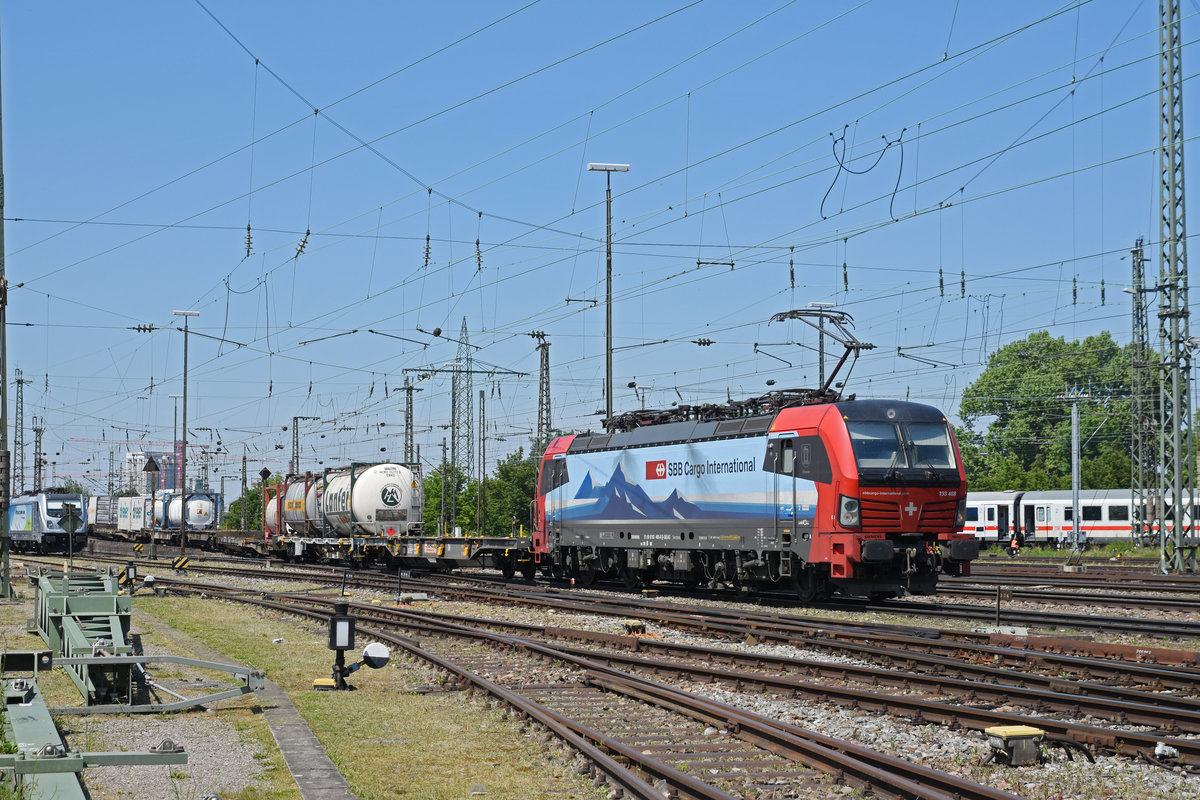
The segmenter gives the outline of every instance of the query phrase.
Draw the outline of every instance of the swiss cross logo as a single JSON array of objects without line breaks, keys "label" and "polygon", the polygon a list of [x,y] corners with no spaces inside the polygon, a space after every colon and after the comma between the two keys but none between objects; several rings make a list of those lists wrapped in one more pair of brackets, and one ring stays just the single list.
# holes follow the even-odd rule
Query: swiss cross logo
[{"label": "swiss cross logo", "polygon": [[657,479],[665,479],[667,475],[667,469],[665,460],[654,461],[646,462],[646,479],[650,480]]}]

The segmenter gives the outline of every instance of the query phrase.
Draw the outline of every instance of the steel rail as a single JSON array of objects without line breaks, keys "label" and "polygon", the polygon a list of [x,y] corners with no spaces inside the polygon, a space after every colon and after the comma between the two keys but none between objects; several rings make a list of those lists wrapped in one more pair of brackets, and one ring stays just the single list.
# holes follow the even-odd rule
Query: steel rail
[{"label": "steel rail", "polygon": [[[661,792],[582,737],[550,710],[426,650],[416,640],[389,632],[359,627],[359,631],[372,635],[430,663],[503,702],[546,727],[592,762],[618,786],[636,800],[663,800]],[[246,595],[239,591],[220,594],[223,598],[326,622],[332,613],[332,600],[320,599],[316,604],[329,606],[329,610],[318,610]],[[731,796],[705,784],[698,784],[704,791],[686,795],[697,800],[737,800]],[[682,787],[697,782],[680,772]],[[213,591],[198,585],[193,591]],[[293,602],[312,598],[292,597]],[[677,772],[663,765],[668,772]],[[181,586],[186,582],[176,581]]]},{"label": "steel rail", "polygon": [[[696,700],[710,709],[706,718],[738,721],[736,734],[769,751],[790,757],[771,744],[785,738],[795,739],[786,753],[805,753],[800,763],[824,769],[851,782],[894,797],[916,800],[1012,800],[1017,796],[860,746],[813,734],[821,740],[803,738],[801,729],[792,728],[784,738],[779,726],[762,717],[759,724],[750,724],[751,715],[715,701]],[[416,614],[399,609],[385,609],[363,604],[351,604],[355,611],[378,622],[483,640],[575,664],[579,667],[652,693],[662,688],[654,683],[556,647],[524,638],[490,632],[444,620],[436,627]],[[525,711],[521,703],[512,700],[520,696],[424,649],[413,640],[362,627],[358,629],[393,642],[407,651],[487,691],[491,695]],[[674,784],[682,779],[693,780],[689,776],[584,726],[560,719],[571,731],[636,762],[649,773]],[[333,600],[322,598],[283,596],[290,604],[237,594],[231,594],[228,598],[318,618],[329,616],[327,612],[291,605],[300,602],[331,609]],[[554,717],[554,713],[533,701],[524,701]],[[721,797],[728,795],[695,794],[696,798]],[[381,620],[383,613],[398,619]],[[687,780],[677,788],[688,788]],[[663,795],[651,795],[657,800]]]},{"label": "steel rail", "polygon": [[[983,710],[970,707],[922,700],[904,696],[878,695],[872,692],[797,682],[782,682],[777,684],[781,688],[801,687],[807,695],[820,699],[835,699],[857,708],[867,708],[889,713],[894,709],[903,711],[920,722],[934,721],[946,724],[961,724],[980,730],[997,725],[1026,725],[1033,721],[1039,726],[1058,735],[1136,757],[1152,753],[1159,742],[1164,742],[1179,749],[1181,761],[1200,766],[1200,740],[1163,737],[1123,729],[1117,730],[1076,723],[1066,723],[1049,718]],[[579,658],[582,666],[594,669],[597,665],[588,658],[573,656],[554,646],[457,625],[449,625],[479,638],[495,638],[551,655],[558,653],[558,657]],[[744,683],[764,684],[770,676],[741,674],[732,676],[735,682],[740,676]],[[399,612],[396,616],[409,617],[415,622],[423,622],[407,612]],[[377,607],[359,606],[362,611],[379,611]],[[675,670],[680,666],[672,663],[663,667]]]},{"label": "steel rail", "polygon": [[[1189,717],[1200,714],[1200,699],[1096,683],[1071,680],[1014,669],[972,663],[956,658],[827,637],[811,637],[790,642],[793,646],[859,656],[889,663],[901,662],[913,665],[929,674],[914,673],[912,681],[940,684],[951,678],[974,687],[980,686],[979,681],[965,679],[968,675],[994,682],[996,690],[1017,691],[1041,690],[1091,698],[1175,709]],[[476,621],[475,623],[555,638],[613,644],[634,650],[658,650],[686,657],[718,658],[733,661],[758,661],[784,668],[792,666],[810,671],[845,674],[854,673],[868,680],[885,680],[889,670],[711,648],[671,642],[503,620]],[[972,645],[970,649],[989,658],[1011,660],[1016,666],[1034,660],[1060,671],[1070,668],[1105,672],[1120,678],[1139,677],[1143,682],[1184,690],[1194,690],[1200,680],[1200,670],[1172,668],[1139,664],[1111,664],[1077,656],[1031,654],[1027,650]],[[465,617],[426,611],[422,616],[466,624]],[[908,644],[924,646],[930,642],[927,638],[909,638]],[[963,644],[944,644],[945,649],[964,649]]]},{"label": "steel rail", "polygon": [[[1084,630],[1100,630],[1163,637],[1200,638],[1200,623],[1165,620],[1140,620],[1135,618],[1089,615],[1078,615],[1004,608],[1000,617],[1004,623],[1037,627],[1060,627]],[[996,619],[996,608],[989,606],[947,605],[895,600],[869,603],[858,599],[823,604],[814,607],[835,610],[858,609],[912,616],[957,618],[988,622]],[[390,586],[387,578],[372,579],[361,575],[357,570],[334,569],[327,573],[306,574],[303,578],[315,583],[330,584],[341,581],[345,572],[355,572],[355,581],[386,590]],[[260,569],[220,568],[193,565],[188,568],[200,572],[214,572],[256,578],[278,577],[282,579],[290,576]],[[444,583],[409,578],[408,585],[459,594],[486,593],[486,589],[461,586],[448,586]],[[530,591],[528,587],[517,589],[528,603],[546,602],[534,596],[542,593]],[[1153,607],[1162,607],[1163,600],[1148,603]],[[615,605],[620,602],[608,597],[607,602]],[[1071,602],[1078,602],[1079,596],[1070,596]],[[626,607],[635,607],[632,602],[625,603]]]}]

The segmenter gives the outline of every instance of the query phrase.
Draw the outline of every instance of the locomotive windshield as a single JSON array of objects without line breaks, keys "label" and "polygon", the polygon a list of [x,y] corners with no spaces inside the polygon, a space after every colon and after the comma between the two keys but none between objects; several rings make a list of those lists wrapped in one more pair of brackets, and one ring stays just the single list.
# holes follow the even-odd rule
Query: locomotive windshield
[{"label": "locomotive windshield", "polygon": [[64,500],[57,500],[47,499],[46,504],[46,512],[49,517],[56,518],[60,518],[64,516]]},{"label": "locomotive windshield", "polygon": [[945,423],[909,421],[905,422],[847,420],[847,425],[859,469],[882,469],[888,471],[899,469],[955,469],[957,465],[948,429]]}]

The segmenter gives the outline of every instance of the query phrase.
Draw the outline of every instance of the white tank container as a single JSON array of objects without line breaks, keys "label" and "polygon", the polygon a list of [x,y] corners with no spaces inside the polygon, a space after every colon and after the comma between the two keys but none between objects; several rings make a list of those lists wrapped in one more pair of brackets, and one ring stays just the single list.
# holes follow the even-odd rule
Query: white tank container
[{"label": "white tank container", "polygon": [[309,531],[314,535],[322,535],[322,526],[321,503],[323,480],[319,477],[315,477],[307,491],[305,499],[305,516]]},{"label": "white tank container", "polygon": [[[215,505],[211,497],[200,495],[190,495],[187,501],[187,526],[192,529],[206,529],[212,527],[215,523]],[[181,512],[183,505],[181,496],[173,496],[170,501],[167,512],[168,528],[179,528],[182,516]]]},{"label": "white tank container", "polygon": [[264,512],[264,530],[267,536],[279,536],[279,516],[276,504],[272,498],[266,505]]},{"label": "white tank container", "polygon": [[420,488],[409,468],[395,464],[354,467],[353,478],[350,470],[329,474],[325,478],[325,486],[319,502],[322,513],[331,532],[337,535],[365,534],[375,536],[389,536],[402,535],[421,523],[420,512],[414,513],[414,496],[420,497]]},{"label": "white tank container", "polygon": [[284,492],[282,505],[284,521],[289,528],[291,533],[299,535],[307,535],[309,531],[307,507],[307,498],[310,486],[304,477],[298,477],[287,483]]}]

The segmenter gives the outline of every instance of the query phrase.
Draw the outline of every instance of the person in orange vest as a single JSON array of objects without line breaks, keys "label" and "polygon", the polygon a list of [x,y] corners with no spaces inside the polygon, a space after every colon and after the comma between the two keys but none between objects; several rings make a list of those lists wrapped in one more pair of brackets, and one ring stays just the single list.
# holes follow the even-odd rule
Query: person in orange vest
[{"label": "person in orange vest", "polygon": [[1019,555],[1020,543],[1018,535],[1014,532],[1007,551],[1010,556],[1015,556]]}]

